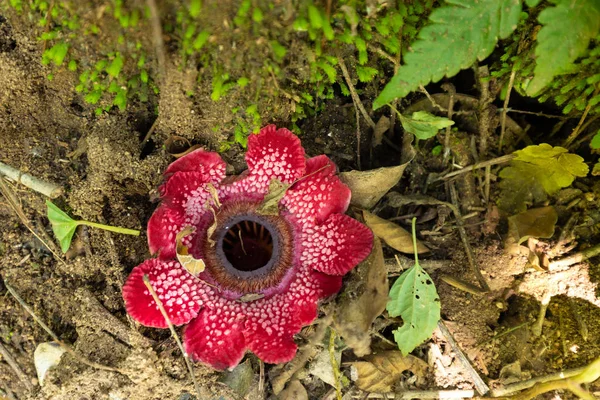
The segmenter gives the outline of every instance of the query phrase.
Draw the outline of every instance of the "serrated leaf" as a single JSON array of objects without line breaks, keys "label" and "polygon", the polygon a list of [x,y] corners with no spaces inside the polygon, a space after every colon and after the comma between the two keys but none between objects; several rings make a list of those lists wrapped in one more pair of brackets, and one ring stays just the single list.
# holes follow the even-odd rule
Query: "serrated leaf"
[{"label": "serrated leaf", "polygon": [[419,111],[413,113],[411,117],[409,117],[399,114],[401,123],[405,131],[414,134],[417,139],[424,140],[428,139],[436,135],[439,130],[445,128],[454,124],[454,121],[444,117],[438,117],[425,111]]},{"label": "serrated leaf", "polygon": [[384,393],[393,392],[393,387],[406,371],[410,371],[415,376],[418,383],[423,383],[426,379],[428,367],[426,362],[416,357],[409,355],[403,356],[400,351],[393,350],[391,351],[385,351],[366,357],[366,361],[361,361],[352,363],[357,375],[356,386],[360,389],[369,392]]},{"label": "serrated leaf", "polygon": [[434,284],[427,272],[416,262],[415,265],[403,273],[396,281],[390,290],[389,299],[386,307],[390,317],[400,316],[404,324],[394,332],[394,337],[403,355],[407,355],[426,340],[430,338],[440,318],[440,301]]},{"label": "serrated leaf", "polygon": [[403,172],[408,164],[408,163],[393,167],[386,167],[365,171],[352,171],[339,173],[340,178],[351,190],[352,195],[351,200],[351,204],[367,209],[372,207],[394,186],[398,183],[402,176]]},{"label": "serrated leaf", "polygon": [[554,76],[570,72],[574,66],[573,62],[585,53],[591,40],[595,38],[600,31],[600,0],[552,0],[556,7],[548,7],[543,10],[538,17],[538,21],[543,25],[537,36],[536,55],[536,66],[534,72],[534,76],[526,90],[529,95],[536,95],[551,82]]},{"label": "serrated leaf", "polygon": [[548,195],[552,195],[562,188],[570,186],[576,177],[583,177],[587,175],[589,170],[582,157],[568,153],[567,149],[558,146],[553,147],[546,143],[535,146],[529,146],[524,149],[515,152],[516,157],[511,162],[509,166],[500,171],[499,176],[502,180],[499,185],[501,191],[501,195],[498,201],[498,206],[511,214],[515,214],[525,211],[528,205],[545,201]]},{"label": "serrated leaf", "polygon": [[112,61],[110,65],[106,68],[106,72],[112,77],[117,77],[120,73],[124,63],[124,59],[121,55],[117,55]]},{"label": "serrated leaf", "polygon": [[405,64],[400,67],[395,75],[376,99],[372,108],[376,109],[390,102],[396,98],[402,98],[422,85],[438,81],[445,76],[450,77],[455,75],[462,69],[468,68],[477,60],[482,60],[491,54],[499,38],[503,39],[509,36],[517,26],[522,8],[520,0],[447,0],[448,5],[435,9],[429,17],[430,24],[420,30],[417,41],[411,44],[411,51],[404,55]]},{"label": "serrated leaf", "polygon": [[[363,209],[363,216],[365,220],[365,224],[373,231],[374,235],[385,241],[387,245],[402,253],[413,253],[413,239],[410,233],[398,225],[392,222],[379,217]],[[424,244],[417,240],[417,249],[420,255],[430,251]]]},{"label": "serrated leaf", "polygon": [[376,75],[377,75],[378,71],[377,69],[370,67],[365,67],[358,65],[357,65],[356,69],[359,81],[362,82],[371,82]]},{"label": "serrated leaf", "polygon": [[558,215],[554,207],[549,206],[539,208],[531,209],[508,218],[509,229],[509,233],[515,240],[518,245],[531,238],[549,238],[554,235],[555,227],[558,219]]},{"label": "serrated leaf", "polygon": [[51,224],[54,233],[60,244],[62,253],[67,253],[76,229],[80,222],[74,220],[54,204],[48,200],[46,200],[47,210],[47,216]]}]

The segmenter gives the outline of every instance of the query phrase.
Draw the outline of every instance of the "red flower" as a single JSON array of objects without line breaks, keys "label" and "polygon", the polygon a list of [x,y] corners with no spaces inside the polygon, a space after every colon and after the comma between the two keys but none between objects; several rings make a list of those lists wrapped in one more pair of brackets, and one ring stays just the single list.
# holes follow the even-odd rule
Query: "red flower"
[{"label": "red flower", "polygon": [[[166,181],[161,188],[162,202],[148,222],[149,249],[159,257],[147,260],[133,270],[122,290],[127,312],[143,325],[166,329],[167,324],[143,282],[143,275],[147,274],[174,325],[185,325],[184,338],[185,349],[192,357],[219,369],[231,368],[237,365],[249,349],[266,363],[282,363],[293,359],[297,349],[292,336],[317,317],[317,301],[339,292],[343,276],[368,255],[372,246],[372,233],[368,228],[344,214],[350,201],[351,191],[335,176],[336,167],[325,155],[307,159],[299,139],[289,131],[270,125],[249,138],[246,158],[249,170],[237,177],[225,178],[225,164],[216,153],[197,150],[172,163],[165,172]],[[177,261],[176,234],[190,225],[196,231],[182,239],[192,257],[205,261],[206,269],[195,278]],[[273,179],[291,185],[279,203],[279,215],[268,215],[258,212]]]}]

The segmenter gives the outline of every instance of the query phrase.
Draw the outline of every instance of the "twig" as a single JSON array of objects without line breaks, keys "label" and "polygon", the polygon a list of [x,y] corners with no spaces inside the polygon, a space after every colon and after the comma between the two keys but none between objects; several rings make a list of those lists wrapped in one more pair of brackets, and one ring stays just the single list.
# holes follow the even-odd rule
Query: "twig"
[{"label": "twig", "polygon": [[534,325],[531,329],[532,334],[536,337],[541,336],[542,331],[546,313],[548,307],[552,298],[549,292],[546,292],[543,296],[542,300],[540,304],[540,308],[538,313],[538,317]]},{"label": "twig", "polygon": [[600,244],[589,248],[564,258],[550,262],[549,266],[549,270],[551,270],[563,267],[567,267],[580,262],[584,261],[588,259],[596,256],[600,254]]},{"label": "twig", "polygon": [[469,172],[481,168],[498,164],[502,164],[510,161],[516,157],[514,154],[508,154],[503,156],[488,160],[476,163],[470,166],[465,167],[459,170],[453,171],[435,179],[432,181],[434,182],[442,180],[447,180],[452,177]]},{"label": "twig", "polygon": [[503,107],[501,119],[501,132],[498,147],[498,152],[501,152],[502,147],[505,133],[506,125],[506,119],[509,101],[511,92],[513,87],[516,74],[516,69],[514,64],[512,70],[510,77],[507,88],[507,91],[504,102]]},{"label": "twig", "polygon": [[486,157],[488,145],[488,140],[491,134],[491,120],[492,114],[491,105],[495,98],[490,94],[489,81],[489,72],[488,67],[485,65],[480,67],[476,66],[475,71],[480,88],[480,96],[478,109],[479,113],[479,133],[480,137],[479,146],[479,153],[482,158]]},{"label": "twig", "polygon": [[473,390],[411,390],[409,391],[404,391],[400,393],[389,393],[383,394],[375,393],[371,393],[366,397],[369,399],[455,399],[472,398],[475,394]]},{"label": "twig", "polygon": [[263,361],[259,359],[259,383],[258,390],[260,395],[262,395],[264,391],[265,373],[265,368],[264,363]]},{"label": "twig", "polygon": [[[581,117],[577,126],[576,127],[565,141],[562,147],[568,148],[571,144],[577,137],[582,131],[581,128],[592,106],[589,101]],[[597,96],[600,91],[600,86],[596,88],[592,97]]]},{"label": "twig", "polygon": [[304,367],[308,360],[315,356],[317,352],[317,345],[321,343],[327,331],[331,324],[332,318],[330,314],[321,319],[317,328],[310,338],[308,343],[298,353],[294,359],[286,365],[285,370],[272,380],[272,388],[275,395],[279,394],[284,388],[286,384],[295,374],[298,371]]},{"label": "twig", "polygon": [[143,277],[143,281],[145,285],[151,294],[160,311],[168,326],[170,331],[178,346],[183,355],[186,365],[199,399],[207,398],[207,395],[200,388],[196,380],[194,373],[192,364],[187,353],[184,348],[164,307],[161,300],[158,297],[153,287],[150,282],[148,275],[144,273]]},{"label": "twig", "polygon": [[29,391],[33,390],[33,386],[30,379],[22,370],[18,364],[14,359],[9,351],[4,346],[0,341],[0,354],[5,361],[6,361],[16,374],[17,376],[26,387]]},{"label": "twig", "polygon": [[458,289],[471,294],[476,295],[480,295],[486,293],[482,289],[462,280],[447,275],[443,275],[439,278],[446,283]]},{"label": "twig", "polygon": [[16,291],[4,279],[4,285],[10,293],[16,300],[32,317],[53,339],[56,342],[72,356],[78,361],[93,368],[106,371],[116,372],[128,377],[126,373],[119,369],[107,366],[90,361],[77,353],[68,345],[59,339],[57,335],[46,325],[24,301]]},{"label": "twig", "polygon": [[361,141],[360,120],[360,115],[359,110],[355,102],[353,102],[353,105],[355,109],[356,119],[356,129],[357,151],[357,164],[358,170],[362,170],[361,165]]},{"label": "twig", "polygon": [[398,63],[396,59],[382,49],[377,46],[373,45],[370,43],[367,44],[368,49],[385,58],[389,61],[395,65],[399,65],[396,63]]},{"label": "twig", "polygon": [[489,392],[489,388],[471,364],[469,360],[460,347],[459,347],[450,331],[449,331],[444,322],[441,319],[438,323],[438,327],[445,338],[451,346],[453,351],[461,362],[471,377],[478,393],[482,396]]},{"label": "twig", "polygon": [[158,60],[159,75],[160,75],[159,79],[163,84],[166,79],[166,60],[164,48],[164,44],[161,24],[159,15],[155,0],[146,0],[147,7],[150,11],[151,18],[150,18],[152,30],[152,38],[154,43],[156,55]]},{"label": "twig", "polygon": [[0,162],[0,173],[13,180],[27,187],[52,199],[60,196],[64,191],[62,187],[54,183],[44,181],[29,174],[20,171],[4,163]]},{"label": "twig", "polygon": [[425,94],[428,99],[434,108],[436,108],[440,111],[447,114],[448,110],[437,103],[428,92],[422,84],[421,86],[420,84],[419,89],[423,94]]},{"label": "twig", "polygon": [[[598,132],[592,131],[576,142],[569,147],[569,149],[573,150],[578,148],[581,144],[587,141],[591,141],[592,137]],[[599,118],[600,118],[600,114],[596,114],[588,119],[582,127],[580,131],[585,132],[588,127]]]},{"label": "twig", "polygon": [[[453,116],[454,112],[454,106],[456,90],[454,86],[450,83],[442,84],[442,88],[447,91],[449,95],[447,115],[447,118],[451,120]],[[451,152],[450,145],[451,132],[452,132],[451,126],[447,126],[445,130],[444,145],[443,161],[443,165],[446,166],[449,160]]]},{"label": "twig", "polygon": [[332,369],[335,382],[335,386],[337,398],[337,400],[342,400],[341,386],[340,377],[340,372],[339,367],[337,361],[335,357],[335,344],[336,332],[332,329],[331,329],[329,341],[329,345],[328,349],[330,357],[330,361]]},{"label": "twig", "polygon": [[51,242],[43,239],[33,228],[28,219],[24,213],[21,206],[19,202],[1,176],[0,179],[0,192],[5,198],[9,205],[13,210],[24,226],[47,248],[59,262],[66,266],[66,262],[60,257],[53,247],[54,243],[50,244]]},{"label": "twig", "polygon": [[546,114],[540,112],[536,112],[521,110],[519,110],[511,108],[506,108],[506,105],[505,108],[496,110],[499,112],[504,112],[506,109],[506,112],[510,112],[517,113],[526,114],[544,117],[548,118],[552,118],[564,120],[568,119],[569,117],[562,116],[558,115],[554,115]]},{"label": "twig", "polygon": [[489,165],[485,167],[485,174],[484,191],[484,195],[485,203],[488,204],[489,202],[490,195],[491,179],[491,166]]},{"label": "twig", "polygon": [[342,58],[338,56],[337,59],[341,70],[352,97],[355,104],[359,109],[363,115],[363,116],[371,128],[375,129],[376,124],[369,115],[361,101],[351,81],[351,77],[350,76],[347,68]]},{"label": "twig", "polygon": [[477,265],[470,245],[468,239],[458,204],[458,196],[453,182],[449,182],[449,187],[454,208],[453,210],[455,214],[457,227],[462,241],[466,251],[468,261],[472,271],[475,275],[481,287],[484,292],[489,292],[490,289],[478,266]]},{"label": "twig", "polygon": [[532,323],[529,321],[524,323],[523,323],[516,326],[512,327],[509,329],[479,343],[475,346],[475,348],[479,348],[484,345],[493,341],[509,334],[514,331],[526,326],[530,325]]},{"label": "twig", "polygon": [[143,149],[144,147],[156,128],[158,124],[158,121],[160,117],[160,114],[154,121],[150,128],[144,137],[144,138],[141,143],[140,147]]}]

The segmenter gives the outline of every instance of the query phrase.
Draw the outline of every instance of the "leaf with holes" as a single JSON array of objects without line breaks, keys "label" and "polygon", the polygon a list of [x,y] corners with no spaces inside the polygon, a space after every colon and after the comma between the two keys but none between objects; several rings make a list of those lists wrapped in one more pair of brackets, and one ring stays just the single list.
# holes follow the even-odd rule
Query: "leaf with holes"
[{"label": "leaf with holes", "polygon": [[416,247],[416,232],[415,228],[416,218],[413,218],[413,226],[412,233],[415,250],[415,265],[403,273],[396,281],[390,290],[388,303],[386,308],[391,318],[399,316],[403,319],[403,325],[394,332],[394,337],[403,355],[407,355],[419,345],[429,338],[435,329],[440,318],[440,301],[434,283],[426,271],[419,265]]},{"label": "leaf with holes", "polygon": [[454,121],[443,117],[438,117],[425,111],[419,111],[413,113],[411,117],[409,117],[399,114],[400,120],[404,130],[415,135],[416,138],[420,140],[426,140],[436,135],[438,131],[454,124]]},{"label": "leaf with holes", "polygon": [[[402,98],[423,85],[441,80],[444,76],[449,77],[456,75],[460,70],[470,67],[477,60],[483,60],[491,54],[499,39],[507,38],[517,26],[522,8],[520,0],[447,0],[445,5],[434,10],[429,17],[430,24],[421,29],[417,41],[411,44],[411,50],[404,55],[405,64],[400,67],[395,75],[376,99],[373,105],[374,110],[390,102],[397,98]],[[434,57],[437,62],[431,62]]]},{"label": "leaf with holes", "polygon": [[536,66],[534,72],[534,77],[526,89],[528,95],[536,95],[551,82],[554,76],[571,72],[574,67],[574,61],[585,53],[590,43],[600,32],[600,0],[550,0],[557,6],[545,8],[538,16],[538,20],[543,26],[537,35],[537,43],[535,52],[536,58]]}]

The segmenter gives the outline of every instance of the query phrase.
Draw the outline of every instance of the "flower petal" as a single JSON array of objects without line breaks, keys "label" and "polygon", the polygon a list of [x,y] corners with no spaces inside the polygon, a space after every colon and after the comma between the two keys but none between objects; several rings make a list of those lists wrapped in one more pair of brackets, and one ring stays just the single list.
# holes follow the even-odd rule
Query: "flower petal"
[{"label": "flower petal", "polygon": [[292,314],[296,317],[296,321],[301,327],[309,324],[316,319],[318,312],[318,300],[326,298],[336,293],[341,289],[342,283],[342,277],[338,276],[328,275],[310,268],[303,267],[303,271],[299,272],[295,279],[291,284],[288,290],[288,300],[293,306],[293,310]]},{"label": "flower petal", "polygon": [[147,230],[149,249],[152,254],[159,253],[160,259],[173,259],[176,255],[176,235],[185,225],[186,219],[182,209],[169,207],[165,202],[155,210],[148,222]]},{"label": "flower petal", "polygon": [[246,321],[244,333],[246,341],[247,348],[257,355],[260,359],[267,363],[271,363],[275,364],[289,361],[296,355],[297,347],[293,339],[293,335],[298,332],[301,328],[291,312],[292,310],[291,304],[284,294],[278,294],[268,299],[256,301],[248,304],[246,314]]},{"label": "flower petal", "polygon": [[168,324],[165,320],[151,294],[143,281],[143,276],[147,274],[151,284],[162,303],[171,321],[175,325],[185,324],[198,315],[200,308],[212,293],[212,289],[193,277],[176,261],[169,262],[156,259],[149,259],[133,269],[122,289],[126,308],[129,315],[145,326],[160,328],[167,328]]},{"label": "flower petal", "polygon": [[[208,214],[212,215],[207,207],[211,198],[207,185],[202,174],[198,172],[177,172],[161,187],[162,197],[162,203],[153,214],[148,223],[148,239],[150,250],[153,254],[159,252],[162,259],[171,259],[175,257],[176,244],[175,242],[177,233],[186,226],[198,226],[199,222]],[[193,239],[194,233],[185,238],[184,242],[187,246]]]},{"label": "flower petal", "polygon": [[305,153],[298,137],[285,128],[276,129],[275,125],[270,125],[263,128],[258,135],[250,135],[248,142],[248,150],[245,157],[249,170],[249,176],[243,180],[249,191],[266,192],[272,179],[277,179],[285,183],[290,183],[302,176],[305,171]]},{"label": "flower petal", "polygon": [[319,224],[326,220],[332,213],[343,213],[347,210],[351,196],[350,189],[335,176],[336,166],[327,156],[322,155],[306,160],[306,176],[296,183],[288,190],[281,203],[293,215],[293,219],[298,221],[303,225],[309,225]]},{"label": "flower petal", "polygon": [[332,214],[323,224],[312,227],[308,227],[303,231],[301,242],[303,247],[301,258],[302,263],[324,273],[331,275],[344,275],[360,262],[366,258],[371,251],[373,240],[373,235],[370,229],[356,220],[344,214]]},{"label": "flower petal", "polygon": [[165,172],[164,175],[168,177],[177,172],[197,172],[201,174],[204,183],[208,182],[219,183],[225,176],[226,164],[216,152],[208,152],[202,149],[197,149],[171,163]]},{"label": "flower petal", "polygon": [[244,323],[242,314],[224,316],[225,311],[221,308],[216,308],[212,310],[204,308],[197,317],[185,328],[184,335],[184,343],[186,351],[192,358],[203,362],[210,365],[214,368],[220,370],[235,367],[242,359],[246,351],[245,340],[244,336],[242,332]]}]

